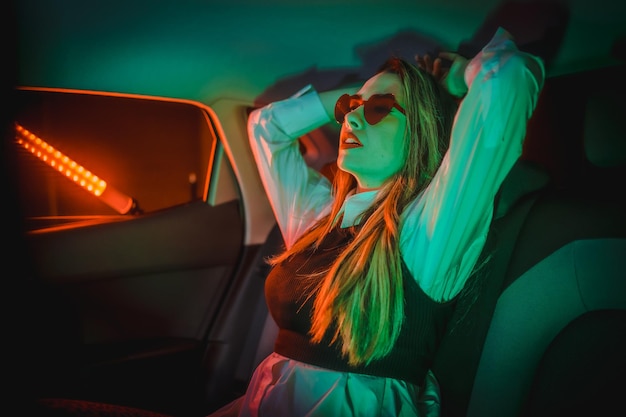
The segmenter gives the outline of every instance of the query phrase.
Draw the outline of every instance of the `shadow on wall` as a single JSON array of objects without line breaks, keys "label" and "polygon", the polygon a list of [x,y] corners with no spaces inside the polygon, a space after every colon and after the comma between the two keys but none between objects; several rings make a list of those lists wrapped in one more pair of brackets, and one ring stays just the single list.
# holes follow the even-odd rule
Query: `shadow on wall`
[{"label": "shadow on wall", "polygon": [[352,85],[360,85],[370,78],[387,59],[394,56],[403,58],[409,61],[413,61],[416,54],[425,54],[436,55],[441,49],[440,45],[433,39],[410,30],[406,30],[397,33],[391,37],[383,39],[376,43],[357,46],[355,53],[363,63],[358,67],[344,68],[329,70],[319,70],[313,67],[301,73],[282,79],[267,89],[257,97],[255,105],[261,106],[268,103],[285,98],[293,94],[306,85],[311,84],[319,91],[324,91]]},{"label": "shadow on wall", "polygon": [[525,1],[514,0],[501,3],[489,14],[484,22],[477,30],[473,37],[461,43],[458,52],[465,56],[474,56],[491,37],[498,27],[505,27],[514,37],[517,45],[520,49],[536,55],[543,59],[548,73],[563,41],[570,18],[570,13],[566,5],[557,0],[537,0]]},{"label": "shadow on wall", "polygon": [[[566,6],[557,1],[535,0],[531,1],[510,1],[500,4],[489,15],[473,36],[459,45],[458,52],[467,57],[473,57],[493,35],[498,27],[502,26],[512,33],[519,48],[537,55],[543,59],[548,70],[561,45],[569,19],[569,12]],[[267,89],[256,98],[255,105],[260,106],[290,96],[307,84],[311,84],[319,91],[331,90],[342,87],[361,84],[371,77],[386,60],[393,56],[402,58],[410,62],[414,62],[415,56],[427,54],[435,56],[443,50],[442,45],[432,37],[407,29],[374,43],[357,46],[355,52],[362,62],[361,66],[353,68],[344,68],[329,70],[319,70],[313,67],[301,73],[282,79]]]}]

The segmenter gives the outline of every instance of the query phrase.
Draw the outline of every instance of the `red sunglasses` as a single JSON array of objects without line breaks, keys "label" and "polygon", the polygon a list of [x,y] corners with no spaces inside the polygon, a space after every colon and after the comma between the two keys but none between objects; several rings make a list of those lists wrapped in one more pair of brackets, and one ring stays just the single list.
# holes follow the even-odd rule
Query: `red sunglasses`
[{"label": "red sunglasses", "polygon": [[404,115],[406,111],[396,102],[393,94],[377,94],[373,95],[367,100],[363,100],[360,95],[352,95],[344,94],[337,100],[334,113],[336,121],[341,125],[344,121],[346,114],[354,110],[363,105],[364,109],[364,117],[368,124],[373,125],[378,123],[391,112],[393,108],[398,109]]}]

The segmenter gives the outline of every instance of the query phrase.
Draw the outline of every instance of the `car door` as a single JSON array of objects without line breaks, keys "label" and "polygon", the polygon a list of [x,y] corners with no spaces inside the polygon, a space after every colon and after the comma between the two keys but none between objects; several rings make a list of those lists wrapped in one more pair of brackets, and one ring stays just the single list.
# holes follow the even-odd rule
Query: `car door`
[{"label": "car door", "polygon": [[184,101],[103,93],[34,88],[18,90],[14,130],[18,200],[32,280],[27,285],[30,313],[24,323],[28,337],[23,342],[33,375],[27,387],[37,397],[79,398],[131,405],[176,414],[201,410],[215,397],[208,388],[211,378],[218,378],[227,386],[230,377],[216,365],[225,360],[223,349],[240,330],[225,334],[227,318],[245,323],[252,318],[262,292],[262,281],[252,279],[253,286],[246,292],[256,254],[259,245],[247,245],[244,239],[246,228],[239,184],[214,124],[213,116],[204,106]]}]

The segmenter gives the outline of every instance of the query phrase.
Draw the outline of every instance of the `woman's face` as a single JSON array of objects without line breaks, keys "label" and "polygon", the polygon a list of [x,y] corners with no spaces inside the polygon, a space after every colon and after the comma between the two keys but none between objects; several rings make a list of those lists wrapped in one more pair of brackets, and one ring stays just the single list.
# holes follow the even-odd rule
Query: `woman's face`
[{"label": "woman's face", "polygon": [[[370,125],[364,118],[364,105],[360,106],[347,113],[341,127],[338,157],[337,163],[339,168],[355,176],[358,183],[358,191],[362,191],[379,188],[403,167],[406,157],[406,152],[404,144],[405,138],[406,117],[397,109],[393,108],[391,112],[376,124]],[[358,92],[362,100],[366,101],[374,94],[393,94],[398,104],[404,108],[405,100],[402,90],[399,76],[392,73],[380,73],[369,79]]]}]

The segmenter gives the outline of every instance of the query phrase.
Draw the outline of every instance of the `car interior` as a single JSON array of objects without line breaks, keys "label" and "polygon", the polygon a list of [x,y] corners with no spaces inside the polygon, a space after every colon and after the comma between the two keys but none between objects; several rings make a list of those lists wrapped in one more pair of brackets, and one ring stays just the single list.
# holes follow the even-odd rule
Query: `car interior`
[{"label": "car interior", "polygon": [[[263,287],[269,267],[264,259],[280,251],[283,243],[251,156],[245,128],[249,111],[273,98],[274,91],[266,90],[254,100],[225,97],[210,103],[160,95],[123,93],[100,90],[9,85],[3,169],[8,218],[5,236],[6,276],[14,276],[6,293],[11,311],[8,331],[10,398],[17,416],[81,416],[202,417],[242,395],[257,364],[271,352],[277,329],[265,305]],[[621,408],[626,368],[626,127],[624,37],[611,52],[618,63],[548,77],[527,130],[522,155],[498,191],[488,240],[473,275],[459,297],[456,309],[432,367],[441,389],[441,417],[549,417],[612,415]],[[42,143],[54,146],[107,181],[106,194],[92,195],[45,165],[37,152]],[[335,165],[337,127],[325,126],[300,137],[301,150],[310,166],[332,178]],[[281,80],[281,89],[293,88],[300,79]]]}]

